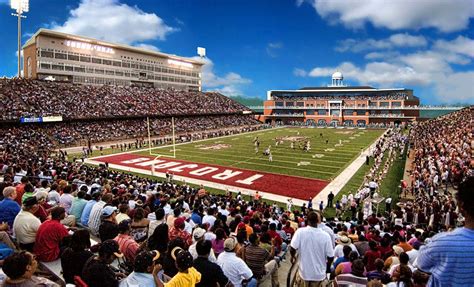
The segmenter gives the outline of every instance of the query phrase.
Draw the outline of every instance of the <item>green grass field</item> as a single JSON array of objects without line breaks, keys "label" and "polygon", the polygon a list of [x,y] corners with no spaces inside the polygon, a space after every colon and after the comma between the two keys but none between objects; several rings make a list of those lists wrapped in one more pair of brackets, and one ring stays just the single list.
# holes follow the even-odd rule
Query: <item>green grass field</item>
[{"label": "green grass field", "polygon": [[[361,150],[366,148],[382,134],[384,130],[332,129],[302,128],[282,128],[276,129],[263,130],[255,133],[243,134],[221,138],[217,138],[178,145],[176,147],[176,158],[189,161],[268,172],[303,177],[326,180],[330,180],[337,175],[360,154]],[[311,150],[305,153],[297,142],[294,149],[290,148],[290,137],[298,137],[303,141],[310,140]],[[174,154],[170,146],[153,148],[153,153],[165,156]],[[270,144],[273,157],[273,161],[269,162],[268,157],[261,154]],[[260,143],[259,151],[256,155],[253,140],[258,136]],[[275,146],[276,137],[287,138],[281,145]],[[205,149],[217,145],[222,145],[221,149]],[[149,155],[148,151],[142,151],[137,154]],[[343,145],[338,145],[341,139]],[[321,132],[324,137],[319,137]]]}]

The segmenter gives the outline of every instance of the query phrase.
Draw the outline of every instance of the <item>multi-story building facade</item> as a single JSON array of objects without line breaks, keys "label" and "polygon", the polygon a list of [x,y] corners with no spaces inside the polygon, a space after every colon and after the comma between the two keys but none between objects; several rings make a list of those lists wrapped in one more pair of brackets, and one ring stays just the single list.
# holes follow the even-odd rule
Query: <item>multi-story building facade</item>
[{"label": "multi-story building facade", "polygon": [[24,61],[24,77],[35,79],[53,79],[57,81],[64,81],[85,84],[107,84],[125,86],[135,85],[144,86],[152,86],[162,88],[173,88],[181,90],[201,91],[201,70],[204,63],[198,60],[158,52],[125,45],[111,43],[95,39],[58,32],[46,29],[39,29],[26,43],[23,47]]},{"label": "multi-story building facade", "polygon": [[300,122],[313,125],[330,125],[363,126],[374,123],[396,124],[416,120],[419,116],[419,98],[413,95],[413,90],[400,88],[386,89],[378,89],[368,86],[344,86],[342,73],[336,71],[332,78],[332,84],[327,87],[310,87],[297,90],[271,90],[267,92],[267,99],[264,103],[263,121],[274,124],[279,123]]}]

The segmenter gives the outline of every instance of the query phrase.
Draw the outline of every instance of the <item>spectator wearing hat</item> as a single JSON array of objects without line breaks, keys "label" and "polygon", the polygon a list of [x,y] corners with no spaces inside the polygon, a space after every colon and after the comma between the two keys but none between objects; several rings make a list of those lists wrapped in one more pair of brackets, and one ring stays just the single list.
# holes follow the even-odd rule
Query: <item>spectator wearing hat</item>
[{"label": "spectator wearing hat", "polygon": [[[297,229],[290,244],[290,252],[294,263],[296,259],[296,252],[299,252],[299,270],[298,274],[303,281],[306,282],[313,281],[320,282],[325,280],[327,271],[329,271],[334,257],[334,251],[333,244],[329,235],[321,229],[317,227],[320,220],[319,215],[315,212],[310,212],[307,218],[308,222],[308,226]],[[314,239],[318,237],[318,241]]]},{"label": "spectator wearing hat", "polygon": [[34,194],[38,202],[38,209],[34,214],[35,216],[39,218],[41,222],[43,222],[47,220],[49,215],[49,209],[51,209],[51,207],[47,202],[47,196],[48,196],[47,192],[43,191],[38,191]]},{"label": "spectator wearing hat", "polygon": [[43,277],[35,276],[34,274],[37,270],[38,266],[38,262],[32,253],[24,251],[20,251],[22,252],[15,253],[6,258],[3,263],[2,270],[7,277],[0,284],[2,286],[41,286],[58,287],[61,286]]},{"label": "spectator wearing hat", "polygon": [[358,253],[358,251],[356,247],[351,241],[351,240],[348,236],[344,235],[337,240],[337,244],[334,249],[334,255],[337,259],[338,258],[343,256],[343,248],[344,246],[348,246],[350,247],[352,251],[354,251]]},{"label": "spectator wearing hat", "polygon": [[13,224],[13,228],[18,243],[21,249],[24,249],[33,252],[33,248],[35,243],[37,232],[40,227],[41,223],[40,219],[33,214],[38,210],[38,202],[35,196],[27,198],[23,203],[23,206],[21,211],[17,215]]},{"label": "spectator wearing hat", "polygon": [[392,245],[393,253],[394,251],[393,255],[387,258],[384,263],[384,268],[385,270],[389,270],[392,266],[400,263],[399,256],[402,252],[404,252],[403,248],[399,247],[401,246],[394,245],[393,247]]},{"label": "spectator wearing hat", "polygon": [[20,211],[21,209],[20,205],[14,200],[17,198],[17,193],[15,188],[10,186],[5,188],[4,187],[3,194],[4,198],[0,203],[0,222],[4,222],[8,223],[9,228],[13,228],[13,223],[15,218]]},{"label": "spectator wearing hat", "polygon": [[113,206],[105,206],[102,211],[102,216],[101,214],[102,220],[101,224],[99,227],[99,236],[102,242],[109,239],[113,239],[119,234],[119,230],[118,225],[116,222],[116,214],[117,208]]},{"label": "spectator wearing hat", "polygon": [[156,282],[160,279],[158,279],[160,269],[159,265],[157,261],[160,257],[160,252],[155,250],[151,251],[143,251],[138,254],[135,259],[134,264],[133,272],[121,281],[119,286],[122,287],[150,286],[157,286],[161,283]]},{"label": "spectator wearing hat", "polygon": [[84,229],[81,229],[74,232],[74,233],[71,237],[68,245],[61,254],[61,265],[64,279],[66,283],[74,284],[74,276],[81,276],[84,267],[86,262],[94,255],[89,249],[91,247],[90,234],[88,230]]},{"label": "spectator wearing hat", "polygon": [[39,261],[48,262],[53,261],[59,258],[60,250],[60,245],[64,237],[68,236],[68,230],[60,222],[66,215],[64,207],[54,207],[51,211],[51,219],[48,220],[41,224],[36,235],[36,241],[34,247],[34,252],[37,257]]},{"label": "spectator wearing hat", "polygon": [[135,257],[140,246],[130,235],[131,225],[131,220],[123,220],[118,226],[119,233],[114,239],[119,245],[120,250],[129,264],[133,264]]},{"label": "spectator wearing hat", "polygon": [[226,286],[229,281],[227,277],[224,274],[221,268],[217,264],[212,262],[209,260],[212,247],[211,241],[206,240],[200,240],[196,242],[196,250],[198,257],[194,259],[194,266],[198,272],[202,275],[200,283],[195,286],[198,287],[207,287]]},{"label": "spectator wearing hat", "polygon": [[253,276],[252,271],[241,258],[237,257],[235,251],[236,251],[237,241],[234,237],[230,237],[225,240],[224,245],[224,252],[217,258],[217,263],[221,268],[223,270],[224,274],[235,287],[241,287],[243,282],[246,283],[246,287],[252,287],[257,286],[257,281]]},{"label": "spectator wearing hat", "polygon": [[98,256],[94,256],[90,258],[86,263],[82,272],[82,278],[88,286],[113,287],[118,286],[120,280],[126,276],[121,273],[116,273],[111,269],[110,264],[117,258],[123,257],[123,254],[120,253],[119,246],[117,242],[113,240],[107,240],[99,244]]},{"label": "spectator wearing hat", "polygon": [[91,197],[92,197],[86,204],[82,212],[80,219],[81,225],[85,226],[86,228],[88,225],[88,223],[93,206],[97,203],[100,197],[100,193],[98,192],[94,192],[96,193],[92,193]]},{"label": "spectator wearing hat", "polygon": [[82,213],[88,201],[84,199],[87,190],[87,186],[83,186],[83,188],[77,193],[77,197],[74,197],[71,208],[69,213],[75,216],[76,222],[80,220],[82,215]]},{"label": "spectator wearing hat", "polygon": [[180,218],[176,218],[174,222],[174,226],[169,230],[169,240],[171,241],[177,238],[181,238],[185,242],[186,246],[190,246],[192,243],[192,238],[191,234],[190,234],[184,230],[185,224],[185,219],[182,217],[178,217]]},{"label": "spectator wearing hat", "polygon": [[87,225],[93,234],[96,235],[98,234],[100,225],[101,223],[102,210],[106,205],[111,203],[113,198],[113,195],[109,193],[102,196],[101,200],[94,204],[91,210]]},{"label": "spectator wearing hat", "polygon": [[[171,280],[164,285],[161,280],[156,280],[156,287],[173,287],[192,286],[196,286],[201,280],[201,274],[193,266],[193,258],[189,252],[179,247],[175,247],[171,252],[171,256],[174,258],[176,266],[178,270],[177,274],[171,278]],[[158,265],[158,272],[160,269],[162,265]]]},{"label": "spectator wearing hat", "polygon": [[[198,258],[199,254],[197,252],[197,243],[201,241],[205,240],[205,238],[206,230],[202,228],[198,227],[193,231],[193,237],[192,235],[193,242],[192,246],[191,244],[188,250],[193,257],[194,260]],[[210,249],[208,260],[213,263],[216,263],[217,261],[215,254],[212,248]]]}]

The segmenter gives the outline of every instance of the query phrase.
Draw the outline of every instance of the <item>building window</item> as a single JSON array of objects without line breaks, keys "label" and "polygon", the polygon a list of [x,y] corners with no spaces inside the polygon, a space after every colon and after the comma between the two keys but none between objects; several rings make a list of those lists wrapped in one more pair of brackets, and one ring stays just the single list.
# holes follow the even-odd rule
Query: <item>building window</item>
[{"label": "building window", "polygon": [[64,70],[64,65],[62,64],[52,64],[52,70],[62,70],[60,71]]},{"label": "building window", "polygon": [[131,66],[131,68],[136,69],[138,69],[138,64],[132,63]]},{"label": "building window", "polygon": [[54,58],[54,53],[49,51],[41,51],[40,53],[41,57],[52,58]]},{"label": "building window", "polygon": [[113,61],[113,66],[120,67],[122,66],[122,63],[119,61]]},{"label": "building window", "polygon": [[74,72],[86,73],[85,72],[85,68],[83,67],[74,67]]},{"label": "building window", "polygon": [[102,60],[102,63],[105,65],[112,65],[112,61],[110,60],[104,60],[106,59]]},{"label": "building window", "polygon": [[66,65],[65,67],[65,71],[72,71],[70,72],[74,71],[74,67],[72,66]]},{"label": "building window", "polygon": [[58,59],[65,59],[63,60],[67,59],[67,54],[63,53],[55,53],[55,58]]},{"label": "building window", "polygon": [[123,72],[119,71],[115,71],[115,75],[118,76],[123,76]]},{"label": "building window", "polygon": [[115,75],[115,72],[113,70],[107,70],[105,71],[106,75],[113,75],[111,76]]},{"label": "building window", "polygon": [[40,69],[51,69],[51,64],[47,63],[40,63]]},{"label": "building window", "polygon": [[366,110],[357,110],[357,115],[360,116],[364,116],[366,114]]},{"label": "building window", "polygon": [[92,63],[98,64],[102,64],[102,59],[98,58],[92,58]]},{"label": "building window", "polygon": [[95,69],[95,73],[98,74],[104,74],[105,73],[104,69]]},{"label": "building window", "polygon": [[68,60],[77,61],[79,61],[79,56],[75,55],[68,54]]},{"label": "building window", "polygon": [[122,67],[126,68],[130,68],[130,63],[122,63]]},{"label": "building window", "polygon": [[83,62],[91,62],[91,58],[89,57],[84,56],[80,56],[80,61]]}]

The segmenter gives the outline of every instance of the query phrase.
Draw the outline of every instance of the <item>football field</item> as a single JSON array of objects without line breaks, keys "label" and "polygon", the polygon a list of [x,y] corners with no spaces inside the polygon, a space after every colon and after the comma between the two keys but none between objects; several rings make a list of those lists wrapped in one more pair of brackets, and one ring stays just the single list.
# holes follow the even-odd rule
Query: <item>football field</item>
[{"label": "football field", "polygon": [[[248,133],[179,144],[176,145],[176,158],[173,158],[173,146],[166,146],[153,148],[151,156],[147,150],[93,158],[97,161],[110,163],[149,171],[153,169],[153,174],[159,175],[168,172],[186,179],[197,179],[222,184],[227,188],[244,188],[248,190],[265,192],[303,199],[314,196],[321,190],[348,165],[382,134],[384,130],[340,129],[296,128],[277,128]],[[263,152],[269,148],[272,155],[272,162]],[[303,148],[309,140],[309,151]],[[255,142],[258,138],[259,145],[257,153]]]},{"label": "football field", "polygon": [[[383,130],[364,130],[301,128],[284,128],[267,130],[249,134],[242,134],[229,137],[196,142],[176,146],[176,158],[188,161],[205,163],[274,173],[326,180],[333,178],[364,149],[382,134]],[[171,147],[164,148],[155,148],[152,153],[164,155],[174,155]],[[270,146],[273,161],[269,162],[268,156],[263,155],[263,151]],[[306,153],[302,148],[305,140],[310,140],[310,150]],[[254,141],[257,136],[260,142],[259,150],[256,155]],[[284,143],[275,147],[275,138],[280,138]],[[294,141],[294,149],[291,148],[291,141]],[[148,155],[147,151],[139,154]],[[338,145],[341,139],[343,145]]]}]

